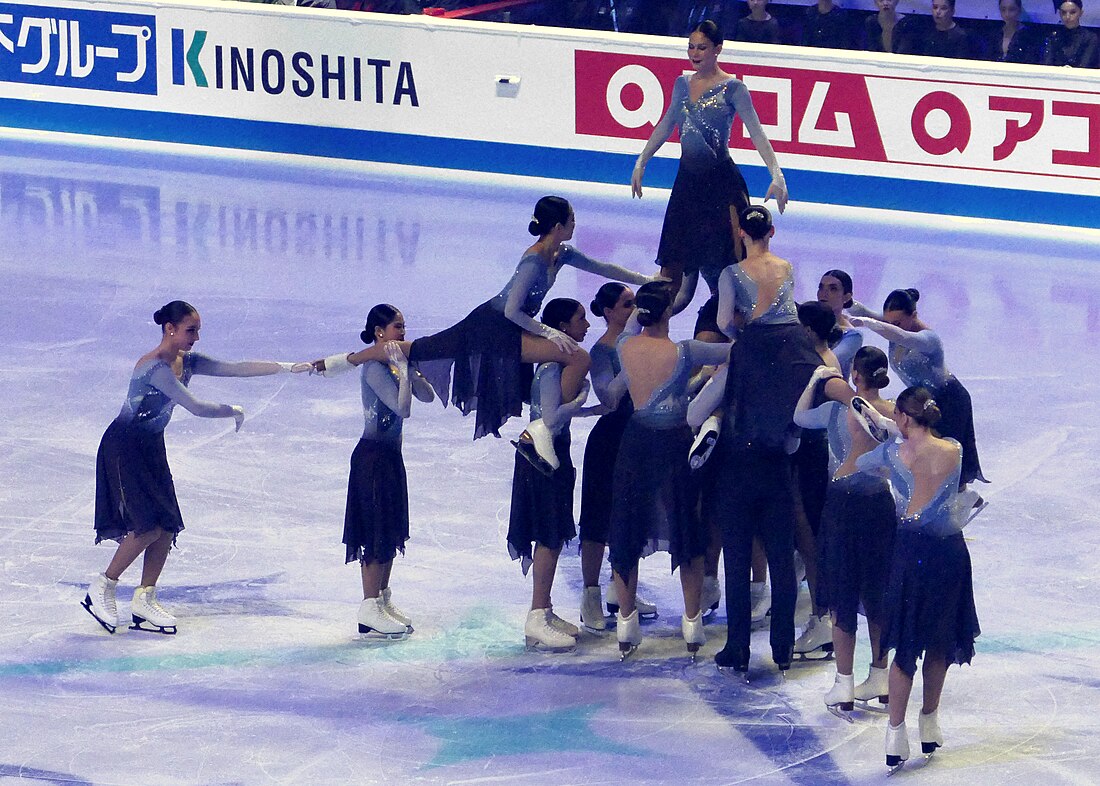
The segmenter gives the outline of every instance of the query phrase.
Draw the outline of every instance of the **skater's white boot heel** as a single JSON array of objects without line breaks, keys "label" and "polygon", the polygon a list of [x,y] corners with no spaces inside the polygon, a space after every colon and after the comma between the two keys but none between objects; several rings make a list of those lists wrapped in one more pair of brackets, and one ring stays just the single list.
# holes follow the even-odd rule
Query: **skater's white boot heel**
[{"label": "skater's white boot heel", "polygon": [[381,597],[363,599],[358,610],[358,632],[369,638],[381,638],[393,640],[403,639],[407,634],[407,628],[404,624],[387,613]]},{"label": "skater's white boot heel", "polygon": [[706,616],[718,609],[721,601],[721,588],[717,577],[709,576],[705,576],[703,581],[700,604],[701,609]]},{"label": "skater's white boot heel", "polygon": [[689,452],[689,464],[692,470],[696,470],[703,466],[710,456],[720,434],[721,422],[716,416],[711,415],[702,424]]},{"label": "skater's white boot heel", "polygon": [[[636,593],[635,598],[635,608],[641,618],[646,619],[655,618],[659,616],[657,606],[640,595]],[[613,581],[608,587],[605,599],[608,612],[615,615],[619,610],[619,601],[616,586]]]},{"label": "skater's white boot heel", "polygon": [[81,603],[82,607],[105,629],[112,634],[116,631],[118,624],[117,606],[116,602],[117,580],[111,580],[101,573],[96,576],[91,582],[85,598]]},{"label": "skater's white boot heel", "polygon": [[706,636],[703,623],[703,615],[701,610],[693,617],[688,617],[686,613],[682,616],[681,625],[682,634],[686,644],[687,649],[693,663],[696,661],[698,651],[706,642]]},{"label": "skater's white boot heel", "polygon": [[827,615],[817,616],[811,615],[802,633],[794,645],[794,654],[802,659],[826,659],[831,657],[833,651],[831,618]]},{"label": "skater's white boot heel", "polygon": [[393,604],[392,599],[392,591],[389,586],[381,590],[380,596],[385,613],[391,618],[397,622],[405,626],[408,633],[414,632],[412,621],[406,614]]},{"label": "skater's white boot heel", "polygon": [[552,607],[547,610],[547,621],[554,629],[564,633],[574,639],[578,638],[581,632],[579,628],[571,623],[555,614]]},{"label": "skater's white boot heel", "polygon": [[838,672],[835,676],[834,686],[825,694],[824,701],[829,712],[847,721],[852,723],[851,713],[854,708],[854,678],[852,674],[845,675]]},{"label": "skater's white boot heel", "polygon": [[904,763],[909,757],[909,744],[905,722],[903,721],[897,728],[888,723],[885,742],[886,762],[888,769],[888,775],[892,775],[902,767]]},{"label": "skater's white boot heel", "polygon": [[526,648],[530,651],[545,652],[565,652],[573,650],[576,645],[576,640],[568,634],[554,627],[551,623],[549,617],[550,609],[531,609],[527,617],[524,628]]},{"label": "skater's white boot heel", "polygon": [[[878,668],[871,666],[866,680],[854,687],[854,699],[864,704],[864,708],[879,711],[885,711],[888,707],[889,698],[888,679],[888,668]],[[870,706],[869,702],[877,700],[879,706]]]},{"label": "skater's white boot heel", "polygon": [[530,422],[526,429],[513,444],[519,453],[540,471],[548,475],[559,468],[560,463],[555,451],[553,436],[545,423],[541,418]]},{"label": "skater's white boot heel", "polygon": [[938,710],[928,714],[921,712],[919,716],[919,730],[921,742],[922,752],[926,757],[930,757],[938,748],[943,746],[943,735],[938,723]]},{"label": "skater's white boot heel", "polygon": [[175,617],[164,609],[159,603],[156,597],[156,586],[136,588],[131,605],[132,622],[130,629],[156,632],[169,635],[175,634],[177,621]]},{"label": "skater's white boot heel", "polygon": [[623,661],[635,651],[642,641],[639,617],[639,609],[635,608],[628,617],[617,613],[616,635],[620,652],[620,660]]},{"label": "skater's white boot heel", "polygon": [[602,632],[606,630],[607,624],[603,609],[602,593],[600,586],[584,587],[582,602],[580,610],[580,617],[582,624],[585,628],[595,632]]}]

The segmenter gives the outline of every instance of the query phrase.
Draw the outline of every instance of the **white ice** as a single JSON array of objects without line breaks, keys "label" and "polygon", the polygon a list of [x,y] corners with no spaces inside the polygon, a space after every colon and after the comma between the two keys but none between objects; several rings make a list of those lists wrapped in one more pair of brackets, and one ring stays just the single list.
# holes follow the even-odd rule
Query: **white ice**
[{"label": "white ice", "polygon": [[[717,673],[710,658],[724,641],[724,618],[711,625],[699,664],[689,666],[679,634],[680,592],[663,554],[644,563],[641,583],[662,609],[634,660],[620,666],[613,637],[583,637],[577,655],[537,656],[524,652],[522,628],[531,589],[504,546],[513,453],[504,440],[471,440],[473,423],[450,408],[417,405],[405,431],[414,536],[393,570],[395,600],[416,622],[410,641],[363,643],[354,632],[360,577],[340,545],[347,463],[362,424],[356,375],[339,378],[194,379],[192,390],[202,398],[242,404],[250,417],[243,430],[178,411],[166,435],[186,528],[162,578],[161,598],[180,618],[176,637],[126,631],[110,636],[78,607],[87,581],[109,561],[111,547],[93,547],[94,458],[100,434],[120,408],[131,367],[158,339],[150,314],[169,299],[185,298],[202,312],[202,350],[217,357],[302,360],[356,348],[366,311],[378,301],[399,305],[415,338],[451,324],[502,286],[530,239],[525,230],[534,201],[544,193],[564,193],[577,207],[577,245],[592,255],[650,272],[666,195],[656,189],[631,202],[627,188],[326,164],[50,144],[25,137],[0,142],[0,670],[0,780],[111,784],[451,782],[455,783],[864,783],[883,778],[884,717],[864,714],[849,726],[826,712],[821,698],[832,683],[833,665],[797,665],[784,682],[773,673],[765,633],[756,633],[748,686]],[[1092,783],[1100,769],[1100,651],[1097,403],[1100,399],[1098,233],[952,219],[950,203],[918,216],[818,207],[795,202],[779,221],[774,248],[795,263],[799,298],[812,297],[821,272],[838,266],[854,275],[857,297],[874,306],[895,286],[919,287],[921,313],[945,340],[948,362],[973,395],[989,507],[967,530],[982,632],[974,665],[950,670],[940,717],[947,745],[923,767],[915,734],[920,681],[910,705],[911,771],[923,784]],[[575,619],[582,581],[572,548],[559,568],[554,607]],[[588,302],[600,282],[592,276],[565,272],[553,292]],[[123,617],[139,570],[134,566],[119,583]],[[588,422],[574,427],[574,458],[579,465]],[[867,669],[866,636],[861,630],[857,676]]]}]

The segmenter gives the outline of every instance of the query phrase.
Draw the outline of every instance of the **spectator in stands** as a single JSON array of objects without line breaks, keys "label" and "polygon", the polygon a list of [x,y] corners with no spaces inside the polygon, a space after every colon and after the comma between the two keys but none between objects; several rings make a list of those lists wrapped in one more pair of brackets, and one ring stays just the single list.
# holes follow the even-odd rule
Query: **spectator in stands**
[{"label": "spectator in stands", "polygon": [[1047,38],[1042,62],[1046,65],[1063,66],[1083,68],[1097,68],[1098,39],[1096,33],[1080,26],[1083,7],[1081,0],[1066,0],[1062,2],[1053,0],[1055,7],[1062,21],[1062,27],[1054,30]]},{"label": "spectator in stands", "polygon": [[767,0],[746,0],[750,11],[749,15],[738,20],[734,38],[738,41],[767,44],[779,44],[779,28],[777,20],[767,11]]},{"label": "spectator in stands", "polygon": [[804,17],[801,43],[805,46],[839,49],[852,49],[852,30],[847,13],[831,0],[818,0],[815,4],[807,8]]},{"label": "spectator in stands", "polygon": [[1039,62],[1040,41],[1033,27],[1022,23],[1023,9],[1021,0],[999,0],[999,10],[1003,22],[992,30],[986,42],[986,56],[991,60],[999,62],[1035,64]]},{"label": "spectator in stands", "polygon": [[865,51],[884,52],[898,52],[899,33],[903,31],[904,26],[899,25],[904,18],[896,12],[897,0],[874,0],[878,12],[867,17],[864,22],[862,47]]},{"label": "spectator in stands", "polygon": [[954,21],[955,0],[932,0],[932,28],[927,30],[924,39],[921,54],[927,56],[951,58],[969,58],[971,54],[970,36]]}]

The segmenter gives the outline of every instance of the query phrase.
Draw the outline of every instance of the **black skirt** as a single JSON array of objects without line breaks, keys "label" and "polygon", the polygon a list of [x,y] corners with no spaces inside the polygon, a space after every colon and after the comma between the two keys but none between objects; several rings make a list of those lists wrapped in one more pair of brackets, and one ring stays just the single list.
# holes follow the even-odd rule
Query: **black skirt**
[{"label": "black skirt", "polygon": [[837,627],[853,636],[856,632],[857,618],[861,605],[869,621],[879,624],[883,623],[883,602],[890,571],[897,520],[895,503],[887,480],[862,473],[831,480],[828,487],[818,540],[818,566],[817,593],[819,603],[835,614]]},{"label": "black skirt", "polygon": [[351,457],[343,540],[346,547],[346,562],[360,561],[367,565],[373,562],[385,563],[391,561],[398,551],[404,552],[409,533],[408,497],[406,474],[400,447],[380,441],[360,439]]},{"label": "black skirt", "polygon": [[[412,341],[409,358],[427,379],[445,404],[449,399],[465,416],[476,411],[474,440],[489,434],[499,437],[499,429],[510,417],[522,414],[522,404],[529,399],[533,373],[532,365],[521,363],[522,329],[486,301],[457,324],[438,333]],[[450,381],[453,365],[453,387]]]},{"label": "black skirt", "polygon": [[988,482],[982,473],[976,442],[971,398],[969,392],[953,375],[943,386],[930,390],[941,412],[941,418],[934,428],[942,437],[955,439],[960,443],[962,451],[962,465],[960,479],[960,486],[978,480]]},{"label": "black skirt", "polygon": [[531,564],[535,544],[551,549],[558,549],[577,535],[573,515],[573,502],[576,472],[570,456],[570,434],[566,431],[554,438],[554,448],[561,464],[550,477],[542,474],[517,452],[515,458],[507,539],[509,552],[512,558],[521,560],[521,568],[525,576]]},{"label": "black skirt", "polygon": [[798,499],[811,531],[816,538],[818,534],[829,483],[829,449],[827,429],[802,429],[799,446],[792,459],[795,483],[799,492]]},{"label": "black skirt", "polygon": [[130,532],[140,535],[158,528],[173,534],[173,540],[184,527],[166,454],[163,432],[148,432],[123,421],[115,420],[107,428],[101,440],[97,454],[95,516],[96,543],[106,540],[120,541]]},{"label": "black skirt", "polygon": [[606,544],[609,537],[615,463],[624,431],[633,411],[633,406],[629,396],[625,396],[616,410],[599,418],[589,434],[584,453],[582,480],[581,509],[579,522],[580,540]]},{"label": "black skirt", "polygon": [[899,529],[896,534],[892,566],[885,598],[885,616],[882,640],[883,650],[895,649],[894,662],[910,677],[915,674],[917,660],[928,653],[943,657],[948,665],[970,663],[975,651],[974,641],[980,633],[973,595],[971,559],[962,534],[958,533],[944,538]]},{"label": "black skirt", "polygon": [[664,267],[689,273],[701,270],[709,283],[725,267],[736,262],[734,223],[737,214],[748,205],[748,188],[737,166],[728,158],[702,171],[689,171],[681,161],[667,206],[659,245],[657,263]]},{"label": "black skirt", "polygon": [[614,472],[609,548],[609,560],[613,569],[626,579],[636,567],[640,559],[656,551],[669,551],[673,571],[680,565],[705,554],[708,540],[697,515],[698,491],[688,463],[692,434],[686,423],[669,429],[654,429],[642,424],[634,414],[624,432]]}]

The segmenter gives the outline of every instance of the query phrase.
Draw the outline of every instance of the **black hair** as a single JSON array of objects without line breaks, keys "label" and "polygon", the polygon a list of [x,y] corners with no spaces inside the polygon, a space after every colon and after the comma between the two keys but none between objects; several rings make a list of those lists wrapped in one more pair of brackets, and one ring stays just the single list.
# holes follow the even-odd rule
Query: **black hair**
[{"label": "black hair", "polygon": [[613,308],[616,304],[624,291],[627,289],[626,285],[618,282],[607,282],[600,287],[590,305],[590,311],[594,315],[606,318],[603,313],[605,309]]},{"label": "black hair", "polygon": [[741,229],[756,242],[766,237],[773,226],[771,213],[765,207],[758,205],[751,205],[741,210],[739,217],[739,224]]},{"label": "black hair", "polygon": [[905,389],[897,398],[896,407],[899,412],[903,412],[920,425],[931,429],[942,418],[942,413],[930,392],[922,386],[913,386]]},{"label": "black hair", "polygon": [[638,321],[644,328],[658,323],[663,315],[672,303],[672,294],[670,285],[663,281],[651,281],[641,286],[636,295],[635,301],[638,311]]},{"label": "black hair", "polygon": [[[1016,5],[1018,9],[1022,10],[1022,0],[1013,0]],[[998,0],[997,4],[999,10],[999,6],[1000,0]]]},{"label": "black hair", "polygon": [[884,301],[883,312],[900,310],[909,315],[915,314],[916,308],[916,303],[918,302],[920,295],[919,291],[913,288],[906,289],[897,289],[892,291]]},{"label": "black hair", "polygon": [[542,314],[542,323],[556,330],[560,330],[562,325],[572,320],[577,313],[583,306],[579,301],[569,298],[555,298],[548,302],[544,307]]},{"label": "black hair", "polygon": [[889,364],[887,355],[880,348],[873,346],[862,346],[855,354],[853,362],[853,370],[858,371],[867,386],[873,389],[881,389],[887,387],[890,382],[888,370]]},{"label": "black hair", "polygon": [[813,332],[820,340],[828,342],[839,338],[840,331],[837,327],[835,314],[827,304],[814,300],[798,304],[797,313],[799,321]]},{"label": "black hair", "polygon": [[570,204],[566,199],[556,196],[544,196],[536,204],[528,229],[531,235],[540,237],[546,235],[558,224],[566,224],[572,211]]},{"label": "black hair", "polygon": [[689,34],[697,32],[702,34],[716,47],[722,46],[723,42],[723,38],[722,33],[717,23],[709,19],[701,22],[696,25],[690,30]]},{"label": "black hair", "polygon": [[[954,9],[955,11],[956,4],[956,0],[946,0],[949,4],[953,11]],[[1075,1],[1077,0],[1072,0]]]},{"label": "black hair", "polygon": [[850,295],[844,301],[844,308],[850,308],[853,304],[853,299],[851,296],[854,290],[851,276],[845,271],[838,269],[832,269],[825,272],[822,277],[831,277],[836,279],[841,283],[844,294]]},{"label": "black hair", "polygon": [[1061,5],[1063,5],[1066,1],[1071,2],[1075,5],[1081,10],[1083,10],[1083,5],[1082,0],[1052,0],[1055,12],[1060,12]]},{"label": "black hair", "polygon": [[376,341],[375,331],[378,327],[384,329],[392,323],[400,312],[395,306],[383,303],[375,305],[368,313],[365,327],[360,336],[362,341],[366,344],[370,344]]},{"label": "black hair", "polygon": [[193,314],[197,314],[197,310],[190,304],[185,301],[179,300],[175,300],[166,304],[156,311],[153,316],[154,323],[161,326],[163,333],[167,324],[178,324],[185,318]]}]

